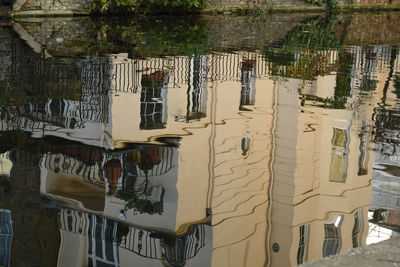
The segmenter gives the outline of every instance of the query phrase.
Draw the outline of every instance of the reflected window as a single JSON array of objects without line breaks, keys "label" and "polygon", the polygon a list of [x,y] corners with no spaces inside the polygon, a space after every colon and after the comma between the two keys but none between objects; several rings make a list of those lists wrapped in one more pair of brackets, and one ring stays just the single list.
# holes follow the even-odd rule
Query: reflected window
[{"label": "reflected window", "polygon": [[337,128],[334,128],[333,131],[334,131],[333,136],[331,141],[332,145],[331,157],[330,170],[329,180],[333,182],[338,182],[345,183],[347,174],[348,156],[348,148],[349,138],[346,130]]},{"label": "reflected window", "polygon": [[11,215],[11,211],[7,210],[0,209],[0,266],[10,267],[11,246],[13,234],[12,222]]},{"label": "reflected window", "polygon": [[141,116],[140,129],[159,129],[164,128],[167,120],[166,102],[167,92],[166,88],[168,83],[168,73],[162,71],[158,71],[151,74],[146,74],[142,75],[142,79],[141,83],[142,87],[141,96]]},{"label": "reflected window", "polygon": [[357,210],[354,215],[354,224],[352,232],[352,240],[353,248],[359,247],[360,245],[361,239],[362,221],[361,213],[360,210]]},{"label": "reflected window", "polygon": [[340,230],[343,219],[343,218],[342,214],[341,216],[337,216],[334,222],[332,223],[326,224],[324,225],[325,235],[323,246],[323,257],[327,257],[333,255],[338,254],[340,250],[341,246],[341,241]]},{"label": "reflected window", "polygon": [[367,121],[362,121],[363,124],[360,135],[360,144],[359,149],[360,153],[359,158],[359,164],[358,175],[360,176],[368,174],[368,141],[369,133],[368,128],[369,126]]},{"label": "reflected window", "polygon": [[118,247],[117,238],[117,223],[113,221],[93,215],[89,217],[90,224],[88,234],[88,257],[89,267],[119,267]]},{"label": "reflected window", "polygon": [[187,94],[187,108],[186,121],[189,122],[193,120],[198,120],[206,116],[207,92],[207,57],[203,56],[195,56],[190,60],[189,69],[188,89]]},{"label": "reflected window", "polygon": [[165,238],[162,243],[163,243],[163,249],[165,258],[167,262],[173,266],[185,266],[186,262],[186,252],[188,245],[188,240],[186,236],[182,237],[174,238]]},{"label": "reflected window", "polygon": [[256,60],[254,59],[247,59],[242,62],[241,75],[241,87],[240,106],[240,110],[247,110],[242,106],[249,105],[254,105],[255,103],[255,96],[256,92],[255,83],[255,70]]},{"label": "reflected window", "polygon": [[298,265],[304,263],[307,259],[307,252],[309,240],[309,231],[310,225],[307,224],[305,225],[300,226],[299,231],[300,236],[299,241],[299,246],[297,256],[297,263]]}]

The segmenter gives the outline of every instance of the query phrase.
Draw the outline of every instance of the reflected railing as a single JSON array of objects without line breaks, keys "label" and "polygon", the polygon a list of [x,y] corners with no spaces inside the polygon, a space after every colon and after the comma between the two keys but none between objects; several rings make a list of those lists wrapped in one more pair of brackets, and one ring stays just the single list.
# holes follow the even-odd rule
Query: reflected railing
[{"label": "reflected railing", "polygon": [[19,67],[15,69],[14,77],[18,77],[14,82],[18,88],[18,86],[22,86],[27,91],[28,95],[33,96],[47,97],[69,99],[79,99],[80,95],[80,83],[78,71],[75,65],[70,63],[64,62],[47,61],[46,59],[39,57],[31,57],[26,59]]},{"label": "reflected railing", "polygon": [[[117,228],[109,238],[108,242],[112,241],[117,243],[118,247],[132,252],[142,257],[161,260],[166,260],[174,266],[183,266],[186,261],[196,256],[201,248],[205,246],[206,233],[205,224],[199,224],[193,225],[187,233],[183,235],[176,235],[160,231],[146,229],[114,221],[92,214],[80,211],[64,208],[59,211],[58,219],[60,230],[87,236],[92,235],[92,238],[100,238],[108,235],[97,233],[95,237],[92,221],[102,222],[108,224],[114,224]],[[106,232],[106,227],[102,227]]]},{"label": "reflected railing", "polygon": [[[139,59],[130,59],[127,54],[117,54],[105,57],[89,57],[85,59],[74,59],[72,63],[33,57],[19,67],[17,75],[23,79],[14,82],[24,88],[29,104],[14,107],[4,106],[12,112],[19,112],[19,116],[23,116],[67,128],[83,128],[85,122],[108,122],[110,109],[109,93],[127,92],[134,93],[141,92],[142,116],[141,129],[163,128],[166,120],[165,110],[166,92],[161,96],[149,94],[150,99],[144,98],[149,90],[143,83],[143,77],[149,77],[155,73],[165,73],[166,80],[163,89],[181,84],[188,83],[196,70],[191,66],[193,57],[202,59],[201,76],[196,78],[213,81],[243,81],[243,72],[248,71],[245,62],[254,62],[252,66],[252,78],[272,76],[272,78],[292,78],[313,81],[319,76],[323,76],[337,72],[335,92],[334,96],[326,99],[314,95],[315,85],[306,82],[300,93],[303,100],[322,102],[328,107],[339,108],[349,108],[346,98],[351,97],[355,90],[373,90],[376,85],[374,74],[385,67],[390,60],[392,52],[389,46],[375,46],[370,48],[350,47],[344,51],[340,49],[286,51],[281,49],[261,52],[220,53],[187,57],[175,57]],[[18,119],[10,123],[24,128],[42,129],[48,126],[36,125],[23,119]],[[36,98],[47,99],[40,104],[35,103]],[[369,73],[368,77],[360,73],[360,69]]]},{"label": "reflected railing", "polygon": [[[155,176],[160,176],[165,174],[175,167],[174,160],[174,152],[175,148],[166,146],[153,146],[147,146],[127,152],[112,153],[104,152],[81,148],[53,148],[54,152],[48,152],[43,155],[41,161],[41,166],[58,173],[60,172],[73,175],[77,175],[92,183],[100,184],[104,184],[106,179],[103,168],[100,164],[115,159],[121,160],[125,169],[134,168],[135,177],[149,178]],[[82,157],[89,159],[85,161]],[[80,158],[75,157],[79,154]]]},{"label": "reflected railing", "polygon": [[56,173],[62,172],[63,173],[73,175],[77,175],[81,177],[87,181],[97,184],[104,184],[105,181],[103,176],[99,175],[100,169],[96,162],[87,162],[81,161],[72,157],[62,154],[47,153],[42,157],[42,161],[41,165],[47,169],[55,172]]},{"label": "reflected railing", "polygon": [[174,159],[174,152],[175,148],[171,147],[163,146],[154,146],[150,151],[145,149],[140,151],[141,155],[148,159],[152,161],[150,165],[142,161],[138,165],[138,169],[137,171],[138,177],[148,177],[164,175],[165,174],[175,167],[173,157]]}]

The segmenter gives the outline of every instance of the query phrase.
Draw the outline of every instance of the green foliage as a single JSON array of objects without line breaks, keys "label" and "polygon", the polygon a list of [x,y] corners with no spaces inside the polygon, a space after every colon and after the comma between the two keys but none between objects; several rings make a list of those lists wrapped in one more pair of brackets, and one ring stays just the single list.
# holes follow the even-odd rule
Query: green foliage
[{"label": "green foliage", "polygon": [[337,7],[339,3],[338,4],[338,0],[306,0],[306,2],[307,2],[314,5],[320,6],[324,6],[328,9],[331,9]]},{"label": "green foliage", "polygon": [[158,24],[157,26],[153,26],[146,29],[143,36],[146,40],[148,45],[145,49],[149,49],[154,53],[162,55],[174,55],[178,54],[182,55],[199,54],[203,54],[207,52],[208,42],[208,28],[204,26],[204,27],[195,23],[189,23],[184,21],[178,25],[174,25]]},{"label": "green foliage", "polygon": [[[324,53],[324,50],[337,50],[340,46],[340,42],[333,30],[336,23],[336,18],[331,16],[315,18],[302,23],[288,34],[283,40],[272,47],[266,49],[264,53],[265,58],[270,62],[271,74],[283,77],[294,78],[305,80],[313,80],[316,76],[328,74],[335,70],[336,66],[329,63],[328,55]],[[295,54],[298,58],[295,62]]]},{"label": "green foliage", "polygon": [[335,96],[340,97],[346,97],[350,95],[351,87],[351,71],[353,58],[351,54],[351,53],[343,51],[339,53],[338,62],[338,66],[336,79]]},{"label": "green foliage", "polygon": [[134,211],[139,213],[140,214],[144,213],[149,214],[162,214],[163,210],[163,203],[159,201],[152,202],[152,201],[145,198],[140,197],[138,193],[133,190],[125,189],[121,189],[123,190],[118,190],[117,193],[116,197],[122,200],[126,201],[125,206],[125,210],[135,209],[134,210]]},{"label": "green foliage", "polygon": [[172,19],[168,17],[159,16],[155,17],[145,17],[139,22],[136,20],[121,21],[117,20],[115,25],[107,21],[103,24],[101,20],[95,25],[101,37],[96,44],[91,47],[92,51],[108,53],[118,53],[121,51],[125,51],[129,53],[131,57],[163,56],[182,55],[204,54],[208,52],[208,25],[198,16],[192,16],[190,20],[179,17]]},{"label": "green foliage", "polygon": [[368,74],[367,76],[366,74],[362,77],[359,89],[362,91],[374,91],[376,88],[379,80],[371,79]]},{"label": "green foliage", "polygon": [[7,87],[7,82],[5,81],[0,81],[0,93],[4,92],[8,86]]},{"label": "green foliage", "polygon": [[138,4],[136,0],[98,0],[95,4],[93,10],[94,13],[130,13],[135,11],[138,6]]},{"label": "green foliage", "polygon": [[281,49],[288,52],[294,52],[298,51],[302,49],[315,50],[329,50],[336,49],[340,47],[340,42],[333,30],[334,27],[337,21],[336,17],[332,16],[326,16],[324,17],[318,17],[307,21],[302,23],[289,33],[280,45]]},{"label": "green foliage", "polygon": [[192,11],[204,7],[206,3],[206,0],[98,0],[94,7],[94,13],[131,13],[136,11],[140,11],[142,13],[151,12],[158,11],[156,12],[185,11]]},{"label": "green foliage", "polygon": [[186,10],[190,10],[197,9],[202,7],[206,4],[206,0],[141,0],[141,5],[151,7],[149,8],[154,8],[171,9],[182,8]]},{"label": "green foliage", "polygon": [[393,79],[393,82],[395,90],[393,91],[395,94],[398,100],[399,98],[400,100],[400,74],[396,75],[395,75]]},{"label": "green foliage", "polygon": [[347,101],[347,97],[340,96],[336,96],[328,98],[324,98],[312,95],[307,95],[304,94],[301,96],[302,102],[307,101],[305,100],[317,102],[322,104],[318,105],[324,108],[339,109],[344,109]]},{"label": "green foliage", "polygon": [[[334,96],[330,98],[322,98],[311,95],[302,94],[303,88],[298,89],[303,101],[307,100],[317,102],[325,108],[330,108],[341,109],[346,107],[347,98],[350,93],[352,55],[341,49],[342,44],[334,30],[337,21],[334,16],[328,15],[329,16],[315,18],[302,23],[288,34],[282,41],[271,48],[267,48],[264,53],[265,58],[270,62],[271,75],[287,78],[292,78],[309,81],[314,79],[319,76],[327,75],[335,71],[337,72],[336,81],[336,86]],[[339,56],[335,63],[330,61],[330,54],[325,51],[339,50]],[[363,85],[363,90],[372,90],[376,84],[372,81],[366,81]]]}]

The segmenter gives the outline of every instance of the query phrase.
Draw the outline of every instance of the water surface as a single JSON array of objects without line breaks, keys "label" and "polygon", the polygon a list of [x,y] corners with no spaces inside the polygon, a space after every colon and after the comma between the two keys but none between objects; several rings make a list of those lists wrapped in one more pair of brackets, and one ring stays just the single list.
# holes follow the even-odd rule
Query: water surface
[{"label": "water surface", "polygon": [[0,265],[9,266],[263,266],[293,266],[398,236],[400,217],[400,13],[368,13],[324,16],[310,14],[249,17],[222,16],[95,19],[83,18],[24,19],[0,22]]}]

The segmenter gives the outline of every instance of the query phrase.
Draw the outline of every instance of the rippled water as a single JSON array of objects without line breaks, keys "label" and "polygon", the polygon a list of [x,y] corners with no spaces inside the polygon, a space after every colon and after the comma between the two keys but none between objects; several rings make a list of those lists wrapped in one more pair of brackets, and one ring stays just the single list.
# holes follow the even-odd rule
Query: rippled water
[{"label": "rippled water", "polygon": [[308,14],[275,15],[255,17],[222,16],[94,19],[84,18],[21,19],[0,22],[0,266],[219,266],[293,266],[398,236],[400,221],[400,13],[367,13],[324,16]]}]

